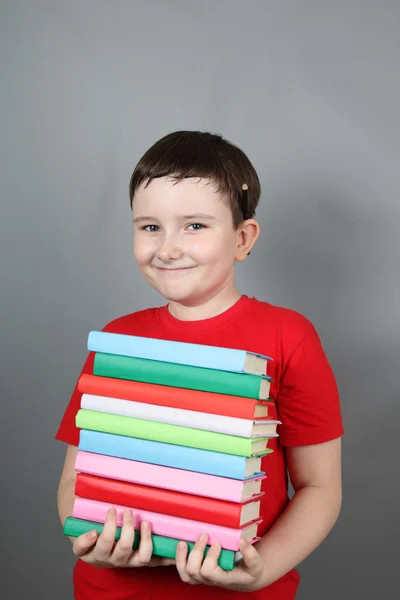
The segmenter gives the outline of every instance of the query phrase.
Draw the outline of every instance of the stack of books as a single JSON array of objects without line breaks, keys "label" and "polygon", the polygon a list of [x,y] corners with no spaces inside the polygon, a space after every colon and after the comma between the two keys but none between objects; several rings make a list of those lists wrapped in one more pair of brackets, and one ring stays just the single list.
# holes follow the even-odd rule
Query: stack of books
[{"label": "stack of books", "polygon": [[94,353],[93,374],[82,374],[77,387],[82,394],[80,407],[76,416],[76,425],[81,431],[75,467],[77,473],[73,514],[65,520],[64,533],[69,536],[77,536],[93,529],[101,532],[109,507],[117,510],[117,540],[120,535],[123,513],[126,507],[132,508],[135,532],[134,548],[138,546],[140,538],[140,522],[146,519],[152,526],[153,554],[174,558],[178,541],[187,541],[190,551],[201,533],[208,534],[206,553],[213,542],[219,542],[222,547],[218,565],[229,571],[240,558],[239,541],[242,535],[252,544],[259,538],[261,484],[266,475],[261,469],[261,458],[274,451],[267,444],[276,436],[280,422],[270,414],[275,402],[269,397],[271,378],[266,374],[268,357],[246,351],[104,332],[91,331],[88,338],[88,350]]}]

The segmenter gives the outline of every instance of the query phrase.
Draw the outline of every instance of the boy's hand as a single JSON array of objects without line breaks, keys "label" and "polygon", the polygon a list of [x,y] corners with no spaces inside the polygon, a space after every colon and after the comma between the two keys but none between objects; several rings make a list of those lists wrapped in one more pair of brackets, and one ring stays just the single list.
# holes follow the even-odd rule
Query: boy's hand
[{"label": "boy's hand", "polygon": [[225,588],[238,591],[255,591],[268,584],[262,582],[265,566],[261,557],[255,548],[241,537],[239,549],[243,556],[243,560],[231,571],[226,571],[220,568],[217,563],[221,550],[221,545],[216,543],[212,545],[207,555],[203,560],[207,539],[206,535],[200,537],[187,557],[188,548],[186,543],[182,542],[178,545],[176,557],[176,566],[182,581],[191,584],[203,584]]},{"label": "boy's hand", "polygon": [[[175,560],[156,556],[152,556],[153,547],[151,537],[151,525],[142,521],[140,542],[138,550],[133,550],[134,534],[133,518],[131,509],[126,509],[124,513],[120,539],[115,543],[115,537],[117,525],[116,512],[112,507],[107,513],[105,524],[100,535],[95,532],[90,532],[77,537],[73,543],[73,553],[82,560],[97,567],[109,568],[116,567],[141,567],[166,566],[175,564]],[[95,534],[91,538],[91,533]]]}]

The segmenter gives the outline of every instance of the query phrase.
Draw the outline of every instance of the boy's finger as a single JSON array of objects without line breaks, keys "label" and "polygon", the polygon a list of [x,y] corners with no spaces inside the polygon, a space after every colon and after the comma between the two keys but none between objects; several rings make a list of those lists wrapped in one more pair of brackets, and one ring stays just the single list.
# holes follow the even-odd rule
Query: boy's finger
[{"label": "boy's finger", "polygon": [[131,508],[125,508],[123,515],[123,520],[120,538],[115,547],[112,558],[113,558],[113,563],[122,565],[125,564],[133,553],[133,546],[135,531],[134,532],[133,514]]},{"label": "boy's finger", "polygon": [[144,565],[148,563],[151,559],[153,551],[153,547],[151,535],[151,526],[149,522],[143,520],[140,527],[140,540],[139,547],[137,552],[137,556],[140,564]]},{"label": "boy's finger", "polygon": [[215,542],[211,546],[208,553],[203,562],[200,573],[202,577],[214,583],[221,583],[227,579],[227,573],[220,568],[218,564],[218,559],[221,553],[222,548],[220,543]]},{"label": "boy's finger", "polygon": [[188,545],[184,542],[179,542],[176,553],[176,566],[178,573],[180,577],[183,582],[188,583],[194,581],[188,574],[186,570],[187,559],[188,549]]},{"label": "boy's finger", "polygon": [[107,512],[105,523],[101,533],[98,538],[95,550],[95,556],[97,560],[105,562],[109,560],[115,541],[116,530],[117,524],[117,516],[115,508],[109,508]]},{"label": "boy's finger", "polygon": [[76,556],[80,557],[87,553],[96,543],[98,536],[97,531],[93,530],[89,532],[79,536],[73,541],[72,550]]},{"label": "boy's finger", "polygon": [[208,537],[206,534],[202,534],[196,542],[188,557],[187,561],[186,570],[189,575],[198,581],[202,581],[202,578],[200,574],[202,563],[204,558],[204,554]]}]

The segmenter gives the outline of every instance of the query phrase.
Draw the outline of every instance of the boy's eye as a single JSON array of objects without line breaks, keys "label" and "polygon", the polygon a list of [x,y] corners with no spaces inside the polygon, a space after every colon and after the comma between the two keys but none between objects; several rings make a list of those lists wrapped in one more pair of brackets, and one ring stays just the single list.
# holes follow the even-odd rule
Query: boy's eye
[{"label": "boy's eye", "polygon": [[192,227],[193,228],[192,230],[196,231],[201,229],[205,227],[203,224],[197,223],[193,223],[188,226],[188,228]]},{"label": "boy's eye", "polygon": [[[143,226],[141,229],[148,232],[153,233],[158,232],[160,228],[159,226],[154,224],[150,224],[150,225]],[[197,231],[202,229],[205,228],[205,225],[198,223],[193,223],[189,225],[188,226],[188,230],[190,227],[192,231]]]},{"label": "boy's eye", "polygon": [[148,231],[150,232],[154,232],[158,231],[159,227],[156,225],[148,225],[143,227],[142,226],[142,230]]}]

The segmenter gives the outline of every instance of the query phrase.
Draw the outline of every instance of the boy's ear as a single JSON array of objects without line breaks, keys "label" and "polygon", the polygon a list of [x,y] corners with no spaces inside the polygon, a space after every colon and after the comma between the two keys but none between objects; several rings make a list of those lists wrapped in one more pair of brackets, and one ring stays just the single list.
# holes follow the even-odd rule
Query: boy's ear
[{"label": "boy's ear", "polygon": [[260,232],[260,227],[258,222],[254,219],[248,219],[243,222],[239,227],[238,232],[238,243],[235,258],[238,261],[244,261],[250,252],[259,236]]}]

